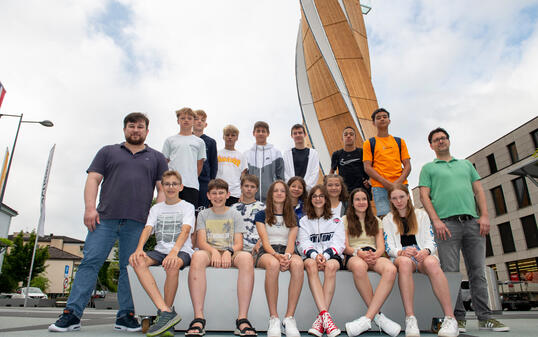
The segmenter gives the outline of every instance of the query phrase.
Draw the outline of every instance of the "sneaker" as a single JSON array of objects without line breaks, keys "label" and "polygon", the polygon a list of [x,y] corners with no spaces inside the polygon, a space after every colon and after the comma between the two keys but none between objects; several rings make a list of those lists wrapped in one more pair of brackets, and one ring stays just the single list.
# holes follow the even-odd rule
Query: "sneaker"
[{"label": "sneaker", "polygon": [[48,331],[55,332],[59,332],[76,331],[80,330],[81,326],[80,324],[80,320],[73,312],[73,310],[66,308],[55,323],[51,324],[48,328]]},{"label": "sneaker", "polygon": [[284,327],[285,335],[288,337],[300,337],[300,333],[297,327],[297,325],[294,317],[290,316],[283,319],[282,323]]},{"label": "sneaker", "polygon": [[458,328],[460,333],[465,333],[466,331],[466,320],[457,320],[458,324]]},{"label": "sneaker", "polygon": [[158,336],[165,337],[173,337],[175,336],[175,332],[174,327],[170,327],[170,328]]},{"label": "sneaker", "polygon": [[281,323],[279,318],[277,317],[270,317],[269,322],[269,326],[267,332],[267,337],[281,337]]},{"label": "sneaker", "polygon": [[129,313],[124,315],[117,318],[114,327],[115,330],[134,332],[141,331],[141,327],[138,321],[135,317],[133,312],[129,312]]},{"label": "sneaker", "polygon": [[438,332],[438,336],[449,337],[455,337],[459,335],[459,327],[458,322],[455,318],[451,317],[445,316],[440,329]]},{"label": "sneaker", "polygon": [[397,336],[400,332],[401,330],[401,326],[397,323],[386,317],[383,313],[375,314],[374,321],[379,328],[387,334],[393,337]]},{"label": "sneaker", "polygon": [[323,327],[328,337],[334,337],[338,336],[341,332],[341,331],[335,324],[332,318],[329,313],[329,312],[325,311],[322,316]]},{"label": "sneaker", "polygon": [[420,335],[420,331],[418,327],[418,323],[415,316],[407,316],[405,321],[406,325],[405,334],[406,337],[419,337]]},{"label": "sneaker", "polygon": [[325,331],[324,327],[323,326],[323,322],[321,314],[319,315],[318,315],[312,326],[308,331],[309,334],[319,337],[321,337]]},{"label": "sneaker", "polygon": [[489,330],[499,332],[503,332],[510,331],[510,328],[504,324],[496,320],[496,319],[491,318],[487,320],[479,320],[479,329],[482,330]]},{"label": "sneaker", "polygon": [[181,316],[176,313],[174,308],[172,306],[172,311],[170,312],[158,310],[156,319],[153,325],[148,330],[146,336],[151,337],[156,336],[163,333],[181,321]]},{"label": "sneaker", "polygon": [[349,322],[345,324],[347,336],[352,337],[357,336],[371,328],[371,320],[365,316],[363,316],[353,321]]}]

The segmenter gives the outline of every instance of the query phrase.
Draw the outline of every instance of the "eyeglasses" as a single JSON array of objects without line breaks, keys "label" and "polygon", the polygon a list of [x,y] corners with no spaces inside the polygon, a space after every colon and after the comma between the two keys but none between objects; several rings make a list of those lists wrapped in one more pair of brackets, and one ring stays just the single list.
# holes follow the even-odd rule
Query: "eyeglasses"
[{"label": "eyeglasses", "polygon": [[325,199],[325,195],[323,194],[314,194],[313,196],[312,194],[312,199]]},{"label": "eyeglasses", "polygon": [[174,183],[163,183],[162,185],[165,187],[176,187],[180,186],[180,183],[172,182]]},{"label": "eyeglasses", "polygon": [[443,137],[436,138],[432,140],[432,143],[438,143],[440,141],[447,141],[448,139],[449,138],[445,136],[441,136]]}]

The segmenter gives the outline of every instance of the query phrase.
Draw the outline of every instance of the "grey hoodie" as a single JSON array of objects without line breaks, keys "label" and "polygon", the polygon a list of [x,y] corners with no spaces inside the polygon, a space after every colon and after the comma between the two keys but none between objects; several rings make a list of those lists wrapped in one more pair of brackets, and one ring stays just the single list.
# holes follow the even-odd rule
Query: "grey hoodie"
[{"label": "grey hoodie", "polygon": [[271,184],[276,180],[285,180],[284,169],[284,161],[281,152],[275,148],[272,144],[267,144],[263,146],[255,144],[252,148],[246,151],[245,155],[247,159],[248,167],[248,173],[257,176],[261,182],[257,193],[256,194],[256,199],[265,202],[268,189]]}]

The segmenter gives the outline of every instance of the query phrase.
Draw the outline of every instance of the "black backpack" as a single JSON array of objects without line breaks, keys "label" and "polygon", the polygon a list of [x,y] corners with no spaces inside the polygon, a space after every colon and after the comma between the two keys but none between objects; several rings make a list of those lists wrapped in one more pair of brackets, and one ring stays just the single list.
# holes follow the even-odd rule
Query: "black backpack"
[{"label": "black backpack", "polygon": [[[376,139],[377,138],[373,137],[369,139],[371,152],[372,156],[372,165],[373,167],[374,159],[374,152],[376,143]],[[393,137],[398,145],[400,157],[400,161],[402,161],[401,158],[401,138],[399,137]]]}]

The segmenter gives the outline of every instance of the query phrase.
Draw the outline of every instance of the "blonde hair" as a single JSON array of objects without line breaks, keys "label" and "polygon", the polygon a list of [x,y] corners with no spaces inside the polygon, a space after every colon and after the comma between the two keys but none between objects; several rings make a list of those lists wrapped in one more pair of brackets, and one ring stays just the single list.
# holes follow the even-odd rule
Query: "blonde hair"
[{"label": "blonde hair", "polygon": [[223,131],[223,135],[229,134],[230,133],[234,133],[238,135],[239,135],[239,130],[236,126],[232,125],[228,125],[224,127]]},{"label": "blonde hair", "polygon": [[165,178],[172,177],[176,177],[181,185],[182,183],[182,178],[179,172],[178,172],[174,170],[166,170],[162,175],[162,179],[160,180],[164,181]]},{"label": "blonde hair", "polygon": [[177,117],[179,118],[180,115],[189,115],[193,117],[194,118],[196,118],[196,115],[192,109],[187,107],[185,107],[180,109],[175,112]]},{"label": "blonde hair", "polygon": [[201,117],[207,119],[207,115],[204,110],[198,109],[199,110],[194,110],[194,114],[198,117]]}]

